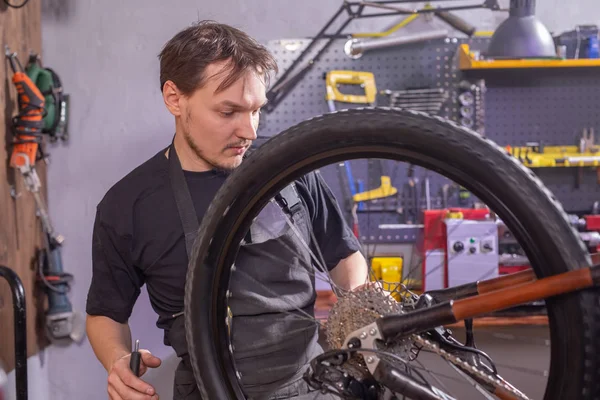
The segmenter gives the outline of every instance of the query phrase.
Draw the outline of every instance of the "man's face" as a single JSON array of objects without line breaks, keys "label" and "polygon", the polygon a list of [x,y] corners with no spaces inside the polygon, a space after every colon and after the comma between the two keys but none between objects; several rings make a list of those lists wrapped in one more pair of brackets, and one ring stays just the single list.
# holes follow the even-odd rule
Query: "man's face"
[{"label": "man's face", "polygon": [[244,154],[256,137],[256,132],[259,122],[260,109],[266,102],[266,90],[263,76],[252,70],[247,71],[234,83],[226,89],[217,93],[216,90],[227,75],[227,64],[223,62],[209,65],[204,73],[208,79],[203,87],[199,88],[189,97],[181,96],[179,101],[180,113],[178,120],[178,124],[187,144],[198,159],[198,164],[205,164],[206,169],[213,169],[232,170],[240,165]]}]

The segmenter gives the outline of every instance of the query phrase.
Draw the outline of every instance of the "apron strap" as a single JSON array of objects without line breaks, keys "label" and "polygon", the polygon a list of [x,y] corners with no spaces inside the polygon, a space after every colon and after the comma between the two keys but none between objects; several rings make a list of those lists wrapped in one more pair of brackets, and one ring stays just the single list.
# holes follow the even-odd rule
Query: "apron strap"
[{"label": "apron strap", "polygon": [[[188,263],[191,259],[191,253],[195,239],[198,233],[199,227],[199,223],[188,186],[173,142],[169,148],[169,175],[178,210],[181,223],[184,231],[186,248],[188,259]],[[292,216],[297,208],[301,206],[301,201],[294,183],[287,186],[279,193],[275,197],[281,208]]]},{"label": "apron strap", "polygon": [[301,201],[295,185],[293,182],[287,186],[279,193],[275,197],[276,201],[282,209],[282,210],[287,212],[288,214],[293,215],[298,208],[301,207]]},{"label": "apron strap", "polygon": [[172,143],[169,149],[169,175],[177,206],[179,215],[183,229],[185,237],[186,250],[188,258],[188,263],[191,259],[191,253],[194,242],[199,229],[199,224],[198,219],[188,186],[178,157],[175,148],[174,143]]}]

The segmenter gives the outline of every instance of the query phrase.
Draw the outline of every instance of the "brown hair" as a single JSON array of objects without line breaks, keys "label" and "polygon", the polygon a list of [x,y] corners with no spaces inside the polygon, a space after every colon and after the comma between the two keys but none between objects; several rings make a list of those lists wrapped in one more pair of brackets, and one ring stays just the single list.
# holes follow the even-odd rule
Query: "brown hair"
[{"label": "brown hair", "polygon": [[166,81],[171,80],[187,97],[204,84],[206,77],[204,73],[206,67],[213,62],[230,60],[230,67],[227,76],[216,91],[224,90],[236,81],[244,72],[250,68],[264,74],[268,85],[269,71],[277,72],[277,64],[272,54],[262,45],[242,31],[233,27],[213,21],[207,20],[198,22],[178,33],[166,43],[159,55],[160,65],[160,78],[161,92]]}]

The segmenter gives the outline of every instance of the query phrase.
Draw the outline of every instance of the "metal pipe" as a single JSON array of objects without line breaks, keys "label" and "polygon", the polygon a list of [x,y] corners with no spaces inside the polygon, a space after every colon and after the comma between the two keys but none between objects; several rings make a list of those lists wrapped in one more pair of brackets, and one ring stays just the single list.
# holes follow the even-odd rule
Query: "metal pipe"
[{"label": "metal pipe", "polygon": [[433,31],[423,32],[415,34],[364,41],[353,39],[349,40],[344,46],[345,54],[349,57],[355,59],[360,58],[365,51],[407,44],[420,42],[433,39],[445,38],[448,34],[448,30],[431,30]]},{"label": "metal pipe", "polygon": [[579,163],[591,163],[600,161],[600,157],[598,156],[579,156],[575,157],[566,157],[566,160],[570,163],[574,164]]},{"label": "metal pipe", "polygon": [[444,94],[399,94],[397,95],[388,96],[392,100],[400,100],[404,99],[409,100],[431,100],[433,101],[438,100],[442,101],[448,98],[448,96]]},{"label": "metal pipe", "polygon": [[27,390],[28,386],[27,373],[27,343],[26,320],[26,299],[23,285],[18,275],[11,269],[0,264],[0,275],[6,279],[11,289],[13,302],[14,324],[15,367],[16,389],[16,396],[17,400],[27,400]]},{"label": "metal pipe", "polygon": [[437,102],[439,103],[427,102],[420,103],[412,102],[391,102],[390,105],[394,107],[415,107],[436,108],[441,108],[443,104],[444,103]]},{"label": "metal pipe", "polygon": [[446,99],[441,99],[437,98],[433,99],[414,99],[406,98],[408,99],[401,98],[403,99],[396,99],[390,100],[391,105],[392,104],[408,104],[431,105],[440,105],[444,103]]},{"label": "metal pipe", "polygon": [[382,94],[394,96],[404,94],[444,94],[445,90],[441,88],[430,88],[426,89],[411,89],[395,90],[391,90],[387,89],[382,91]]}]

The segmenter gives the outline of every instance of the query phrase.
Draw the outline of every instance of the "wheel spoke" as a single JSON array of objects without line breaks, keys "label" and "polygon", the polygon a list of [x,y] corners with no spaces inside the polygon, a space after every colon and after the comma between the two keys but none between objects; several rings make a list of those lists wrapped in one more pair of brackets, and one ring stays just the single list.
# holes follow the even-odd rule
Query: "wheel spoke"
[{"label": "wheel spoke", "polygon": [[[415,362],[417,363],[431,376],[446,392],[448,394],[455,398],[457,398],[456,397],[438,377],[438,374],[427,368],[426,368],[420,360],[416,359]],[[459,381],[463,383],[465,382],[461,381]]]},{"label": "wheel spoke", "polygon": [[489,400],[495,400],[495,398],[491,394],[472,378],[467,374],[455,365],[449,362],[448,363],[449,365],[478,391],[485,397]]},{"label": "wheel spoke", "polygon": [[[314,264],[310,264],[303,262],[302,264],[307,266],[306,271],[312,276],[324,282],[329,284],[338,291],[341,290],[332,279],[326,267],[326,264],[319,250],[320,258],[316,256],[312,250],[304,240],[301,234],[288,215],[279,209],[286,220],[286,224],[288,224],[296,236],[300,239],[303,246],[309,253],[313,261],[317,264],[319,268],[315,268]],[[298,250],[287,243],[282,243],[282,246],[293,254],[299,257],[300,261],[304,259]],[[283,265],[289,263],[289,260],[284,259],[272,253],[269,253],[269,257],[281,261]],[[252,223],[258,224],[263,229],[267,230],[267,227],[260,221],[257,220]]]},{"label": "wheel spoke", "polygon": [[305,311],[300,309],[284,297],[277,293],[241,269],[236,269],[236,274],[241,274],[245,277],[253,282],[253,283],[258,284],[264,288],[269,293],[282,298],[287,304],[291,306],[291,308],[299,311],[301,315],[293,313],[288,310],[282,310],[281,312],[295,317],[307,320],[316,324],[319,325],[321,324],[311,315]]}]

